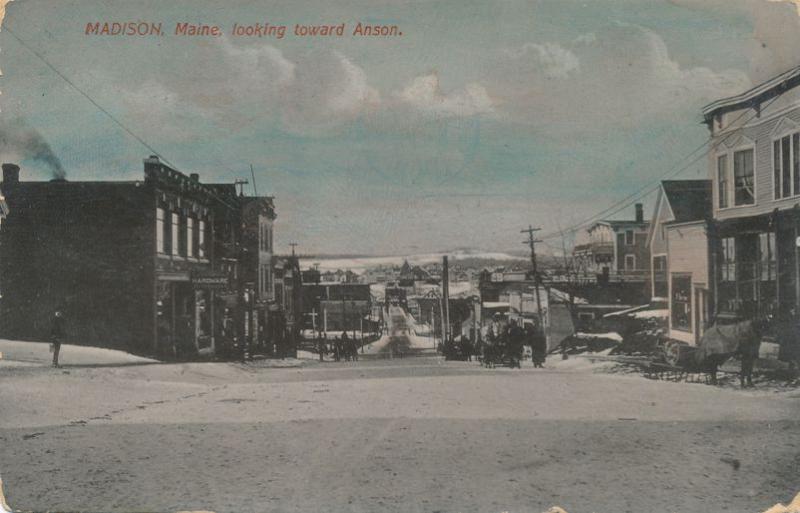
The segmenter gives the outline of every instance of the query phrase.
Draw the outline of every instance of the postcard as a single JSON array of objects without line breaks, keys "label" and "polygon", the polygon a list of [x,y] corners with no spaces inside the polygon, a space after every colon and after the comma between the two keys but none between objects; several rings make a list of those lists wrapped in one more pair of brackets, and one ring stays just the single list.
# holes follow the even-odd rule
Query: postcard
[{"label": "postcard", "polygon": [[0,512],[632,513],[800,513],[800,0],[80,0],[0,0]]}]

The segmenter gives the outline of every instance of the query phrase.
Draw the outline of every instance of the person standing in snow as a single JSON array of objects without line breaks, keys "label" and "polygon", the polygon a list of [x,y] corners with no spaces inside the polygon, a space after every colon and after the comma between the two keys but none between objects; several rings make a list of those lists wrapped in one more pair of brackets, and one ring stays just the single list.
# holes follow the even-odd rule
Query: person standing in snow
[{"label": "person standing in snow", "polygon": [[51,341],[53,352],[53,358],[52,367],[59,367],[59,356],[62,343],[66,335],[65,324],[62,312],[60,310],[56,310],[52,319],[51,336]]},{"label": "person standing in snow", "polygon": [[546,358],[547,346],[546,339],[539,331],[535,324],[528,324],[526,327],[526,338],[531,347],[531,358],[535,368],[542,368]]},{"label": "person standing in snow", "polygon": [[319,354],[319,361],[322,362],[324,361],[324,355],[327,350],[327,345],[324,333],[323,335],[318,335],[317,346]]}]

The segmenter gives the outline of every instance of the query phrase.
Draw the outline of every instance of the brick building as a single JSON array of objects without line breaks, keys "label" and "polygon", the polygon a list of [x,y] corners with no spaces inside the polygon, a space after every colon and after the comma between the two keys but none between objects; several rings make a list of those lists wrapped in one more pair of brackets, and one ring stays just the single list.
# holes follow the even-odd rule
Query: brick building
[{"label": "brick building", "polygon": [[18,339],[47,340],[53,311],[61,308],[67,320],[68,342],[125,350],[140,354],[185,358],[214,354],[220,345],[248,335],[241,321],[241,290],[237,277],[243,274],[241,252],[242,208],[233,188],[226,190],[201,183],[197,174],[188,176],[173,169],[154,156],[144,160],[144,180],[125,181],[20,181],[19,166],[4,163],[2,190],[11,211],[0,231],[0,271],[5,282],[0,308],[1,336]]}]

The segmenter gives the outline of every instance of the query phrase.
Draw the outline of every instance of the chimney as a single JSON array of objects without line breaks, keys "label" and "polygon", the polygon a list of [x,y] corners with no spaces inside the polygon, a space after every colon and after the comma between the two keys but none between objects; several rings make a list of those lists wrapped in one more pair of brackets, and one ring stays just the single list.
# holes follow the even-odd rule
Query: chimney
[{"label": "chimney", "polygon": [[635,203],[636,221],[638,223],[643,223],[644,219],[643,210],[643,206],[641,203],[637,203],[636,205]]},{"label": "chimney", "polygon": [[19,182],[19,172],[20,170],[19,166],[11,163],[3,163],[2,166],[3,184],[6,186],[15,184]]},{"label": "chimney", "polygon": [[190,175],[190,179],[195,182],[199,182],[199,174],[197,173],[191,173]]}]

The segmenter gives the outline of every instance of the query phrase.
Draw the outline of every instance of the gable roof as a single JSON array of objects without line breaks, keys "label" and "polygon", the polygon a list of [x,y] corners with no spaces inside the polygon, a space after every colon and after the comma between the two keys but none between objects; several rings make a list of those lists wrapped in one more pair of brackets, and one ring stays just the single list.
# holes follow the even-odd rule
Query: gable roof
[{"label": "gable roof", "polygon": [[684,222],[702,220],[710,217],[712,210],[712,192],[710,180],[664,180],[661,185],[666,199],[674,216],[673,222]]}]

